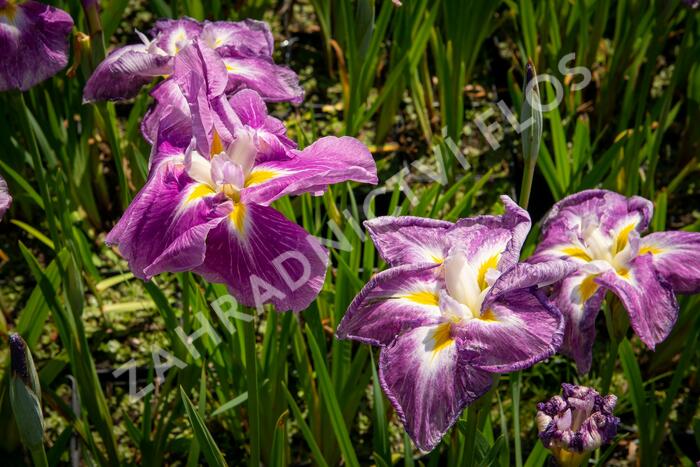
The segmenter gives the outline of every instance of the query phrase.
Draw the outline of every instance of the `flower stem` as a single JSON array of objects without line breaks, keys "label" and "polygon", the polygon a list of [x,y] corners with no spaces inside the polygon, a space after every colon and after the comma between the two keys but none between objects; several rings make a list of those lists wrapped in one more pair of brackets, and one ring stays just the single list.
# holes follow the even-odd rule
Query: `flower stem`
[{"label": "flower stem", "polygon": [[515,463],[516,467],[522,467],[522,452],[520,430],[520,396],[522,377],[522,371],[518,371],[511,374],[512,383],[511,384],[512,393],[513,413],[514,446]]},{"label": "flower stem", "polygon": [[527,209],[529,203],[529,199],[536,165],[536,160],[532,160],[525,163],[519,199],[519,204],[523,209]]},{"label": "flower stem", "polygon": [[[259,390],[257,370],[257,363],[255,333],[255,320],[253,319],[244,325],[245,353],[245,361],[248,390],[248,426],[250,438],[250,467],[258,467],[260,464],[260,420],[259,397]],[[254,316],[254,310],[250,313]]]}]

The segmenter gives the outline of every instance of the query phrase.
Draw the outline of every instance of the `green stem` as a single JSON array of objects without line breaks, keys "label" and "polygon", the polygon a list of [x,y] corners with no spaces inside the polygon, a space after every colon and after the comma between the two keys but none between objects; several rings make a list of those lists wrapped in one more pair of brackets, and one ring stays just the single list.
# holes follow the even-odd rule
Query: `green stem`
[{"label": "green stem", "polygon": [[512,391],[513,411],[513,416],[515,460],[516,467],[522,467],[522,453],[520,427],[520,396],[522,377],[522,372],[520,371],[511,374],[512,382],[511,387]]},{"label": "green stem", "polygon": [[474,465],[475,455],[476,433],[478,429],[479,411],[479,404],[476,402],[468,407],[466,425],[465,438],[465,442],[463,454],[465,454],[457,465],[463,465],[466,467],[471,467]]},{"label": "green stem", "polygon": [[21,109],[20,113],[20,124],[25,135],[26,140],[29,146],[29,151],[32,158],[34,168],[37,178],[41,195],[43,199],[50,235],[58,252],[63,243],[58,235],[58,231],[56,223],[56,217],[54,212],[54,208],[49,191],[45,171],[34,132],[31,127],[28,108],[23,93],[18,93],[18,105]]},{"label": "green stem", "polygon": [[527,209],[529,201],[534,173],[536,165],[536,159],[533,161],[527,162],[524,169],[519,199],[519,204],[523,209]]},{"label": "green stem", "polygon": [[[259,390],[257,370],[257,363],[255,333],[255,320],[253,319],[244,325],[245,353],[246,370],[248,389],[248,415],[250,442],[250,467],[259,467],[260,463],[260,420],[259,397]],[[251,311],[251,315],[254,316],[254,311]]]}]

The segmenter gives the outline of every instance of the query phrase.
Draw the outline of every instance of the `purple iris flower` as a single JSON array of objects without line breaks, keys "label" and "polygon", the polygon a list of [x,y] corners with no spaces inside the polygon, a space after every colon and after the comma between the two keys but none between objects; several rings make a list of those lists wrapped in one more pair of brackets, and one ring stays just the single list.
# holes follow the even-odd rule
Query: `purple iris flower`
[{"label": "purple iris flower", "polygon": [[193,271],[213,282],[225,283],[238,301],[247,306],[258,306],[272,302],[279,311],[305,309],[316,296],[323,284],[329,255],[314,237],[268,205],[284,195],[323,192],[328,185],[350,180],[377,184],[376,167],[368,148],[352,137],[324,137],[300,152],[286,136],[282,123],[268,115],[263,100],[254,90],[243,90],[228,98],[225,93],[228,80],[226,69],[215,51],[198,41],[184,47],[175,58],[172,82],[178,86],[187,104],[187,111],[175,105],[163,116],[151,158],[149,179],[105,241],[117,246],[136,276],[147,279],[161,272]]},{"label": "purple iris flower", "polygon": [[0,176],[0,220],[2,220],[3,216],[10,207],[12,202],[12,198],[9,193],[8,187],[6,182],[2,176]]},{"label": "purple iris flower", "polygon": [[641,197],[626,197],[607,190],[587,190],[568,197],[555,204],[543,222],[542,239],[531,260],[535,262],[561,258],[578,266],[578,272],[568,277],[555,287],[552,297],[568,321],[562,351],[574,358],[580,372],[587,372],[591,366],[593,344],[595,336],[595,320],[607,290],[615,293],[627,310],[633,330],[648,347],[653,348],[667,337],[676,321],[678,306],[674,293],[694,293],[700,291],[700,233],[673,231],[652,233],[640,239],[640,233],[646,230],[652,217],[653,207],[651,202]]},{"label": "purple iris flower", "polygon": [[272,58],[274,41],[268,25],[263,22],[248,19],[240,22],[198,22],[192,19],[186,18],[177,20],[159,20],[151,32],[153,39],[149,40],[145,35],[138,33],[143,43],[119,48],[110,53],[95,70],[84,89],[84,100],[88,102],[102,100],[119,100],[134,97],[143,86],[159,76],[169,76],[173,71],[174,59],[182,50],[195,41],[214,50],[223,60],[227,75],[226,91],[230,93],[246,88],[255,90],[268,102],[289,101],[298,105],[303,99],[303,90],[299,85],[297,75],[289,68],[275,64]]},{"label": "purple iris flower", "polygon": [[411,437],[420,449],[430,452],[458,418],[465,407],[487,392],[493,383],[492,373],[504,373],[526,368],[554,354],[562,340],[564,324],[561,314],[537,287],[553,283],[572,271],[574,267],[562,260],[537,264],[518,263],[520,251],[531,225],[528,213],[504,195],[505,215],[461,219],[457,223],[413,217],[381,217],[365,223],[378,251],[391,267],[373,277],[352,302],[337,330],[337,336],[383,347],[379,361],[380,383]]},{"label": "purple iris flower", "polygon": [[73,21],[69,14],[62,10],[34,1],[0,0],[0,49],[2,53],[0,60],[0,91],[16,90],[25,91],[55,74],[66,66],[68,60],[69,36],[73,27]]},{"label": "purple iris flower", "polygon": [[612,415],[618,398],[613,395],[602,396],[592,388],[562,383],[563,395],[554,397],[543,403],[538,403],[537,423],[540,437],[544,445],[554,453],[559,465],[572,467],[581,465],[590,452],[609,442],[615,437],[620,419]]}]

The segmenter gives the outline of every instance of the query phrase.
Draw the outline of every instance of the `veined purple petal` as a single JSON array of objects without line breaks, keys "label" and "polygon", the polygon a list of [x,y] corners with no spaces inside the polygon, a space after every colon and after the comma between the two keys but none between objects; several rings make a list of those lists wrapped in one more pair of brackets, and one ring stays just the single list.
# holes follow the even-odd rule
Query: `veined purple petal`
[{"label": "veined purple petal", "polygon": [[418,326],[436,323],[442,321],[438,293],[443,281],[440,277],[440,267],[436,264],[396,266],[379,273],[370,280],[352,302],[337,329],[336,336],[342,339],[351,339],[375,345],[389,345],[402,329],[412,329]]},{"label": "veined purple petal", "polygon": [[455,334],[460,350],[471,354],[470,365],[486,371],[503,373],[527,368],[540,361],[553,355],[558,349],[562,341],[564,329],[564,320],[559,311],[542,293],[523,290],[516,290],[504,294],[490,304],[480,317],[455,326]]},{"label": "veined purple petal", "polygon": [[205,22],[200,38],[209,47],[216,50],[222,57],[233,56],[271,56],[274,48],[274,40],[268,24],[262,21],[248,19],[238,22],[221,21],[211,22]]},{"label": "veined purple petal", "polygon": [[148,47],[143,44],[123,46],[111,52],[96,68],[86,84],[83,93],[83,102],[90,102],[104,100],[120,100],[134,97],[144,85],[152,81],[156,76],[169,74],[172,70],[172,58],[168,56],[155,54],[148,51]]},{"label": "veined purple petal", "polygon": [[230,97],[229,103],[243,125],[250,127],[255,132],[255,141],[258,152],[255,160],[259,163],[274,160],[290,158],[289,150],[296,149],[296,143],[286,136],[286,129],[281,121],[268,115],[266,104],[256,91],[245,89]]},{"label": "veined purple petal", "polygon": [[6,212],[10,207],[12,202],[12,198],[9,192],[8,187],[6,182],[2,176],[0,176],[0,221],[3,217]]},{"label": "veined purple petal", "polygon": [[304,97],[304,90],[299,84],[299,79],[295,72],[284,66],[278,65],[269,57],[264,56],[254,57],[224,57],[229,77],[227,91],[232,92],[246,88],[257,91],[268,102],[290,102],[294,104],[300,104]]},{"label": "veined purple petal", "polygon": [[652,349],[659,343],[666,339],[676,321],[678,313],[678,304],[669,284],[661,278],[654,268],[652,255],[642,255],[632,260],[630,269],[622,276],[614,271],[605,272],[596,278],[596,282],[614,292],[620,299],[629,313],[631,326],[635,332],[646,345]]},{"label": "veined purple petal", "polygon": [[63,10],[30,0],[18,4],[4,2],[0,9],[0,48],[2,55],[0,62],[0,92],[15,89],[25,91],[55,74],[67,65],[69,45],[68,39],[73,26],[73,19]]},{"label": "veined purple petal", "polygon": [[505,207],[505,213],[500,216],[484,215],[461,219],[456,224],[449,234],[450,238],[458,242],[464,231],[468,232],[476,227],[482,227],[486,228],[487,235],[491,236],[495,230],[507,231],[510,238],[507,247],[501,256],[498,265],[498,269],[502,271],[507,270],[518,262],[522,246],[526,238],[531,226],[531,222],[530,217],[527,211],[519,207],[510,197],[503,195],[500,198]]},{"label": "veined purple petal", "polygon": [[155,44],[169,55],[174,56],[177,54],[201,34],[202,26],[199,22],[191,18],[182,18],[177,20],[167,19],[161,19],[156,22],[151,32],[152,36],[155,37]]},{"label": "veined purple petal", "polygon": [[229,214],[211,231],[207,240],[207,253],[203,264],[194,270],[210,281],[226,283],[231,292],[239,302],[246,306],[261,306],[266,303],[273,303],[278,311],[301,311],[308,307],[318,294],[324,282],[328,260],[328,252],[307,232],[272,208],[250,203],[238,203],[234,205],[228,202]]},{"label": "veined purple petal", "polygon": [[226,82],[226,71],[222,61],[215,51],[196,42],[182,49],[175,59],[175,70],[172,78],[176,81],[189,105],[191,118],[192,131],[198,151],[206,157],[210,156],[215,137],[220,138],[220,142],[229,143],[233,141],[233,128],[229,128],[229,122],[221,117],[228,118],[229,114],[220,106],[228,106],[224,93]]},{"label": "veined purple petal", "polygon": [[408,433],[418,448],[424,451],[431,451],[440,441],[442,437],[457,420],[465,407],[487,392],[492,384],[492,378],[490,374],[472,367],[460,358],[457,347],[450,334],[450,323],[444,323],[435,325],[418,327],[403,333],[389,346],[381,350],[379,369],[379,374],[381,386],[397,412]]},{"label": "veined purple petal", "polygon": [[636,230],[641,233],[647,228],[653,214],[653,206],[651,202],[643,198],[635,196],[629,198],[608,190],[593,189],[583,191],[567,197],[556,203],[544,219],[542,229],[543,235],[554,225],[563,223],[573,228],[579,226],[582,219],[591,214],[601,219],[601,226],[605,229],[611,229],[617,224],[619,219],[631,215],[638,216],[638,222],[635,226]]},{"label": "veined purple petal", "polygon": [[625,248],[629,234],[635,231],[641,233],[647,228],[653,212],[653,206],[648,200],[636,196],[628,198],[615,192],[604,190],[586,190],[565,198],[554,205],[543,221],[541,241],[531,259],[535,262],[550,259],[567,259],[580,262],[589,256],[607,242],[606,249],[613,255]]},{"label": "veined purple petal", "polygon": [[535,264],[525,263],[519,263],[514,266],[505,272],[495,281],[484,300],[485,306],[503,294],[513,290],[535,288],[541,288],[555,283],[574,273],[578,270],[577,266],[567,261],[561,260],[554,260]]},{"label": "veined purple petal", "polygon": [[406,216],[395,217],[391,216],[384,216],[365,221],[364,224],[381,257],[391,266],[397,266],[402,264],[437,263],[444,261],[450,247],[446,233],[455,225],[450,222],[425,218]]},{"label": "veined purple petal", "polygon": [[207,235],[225,213],[219,212],[221,200],[212,190],[202,187],[188,176],[182,163],[171,162],[159,164],[152,173],[146,184],[134,199],[118,223],[107,236],[105,240],[107,244],[117,246],[121,255],[129,262],[129,267],[137,277],[148,279],[154,275],[166,271],[173,272],[189,270],[203,263]]},{"label": "veined purple petal", "polygon": [[[188,103],[174,79],[165,79],[153,88],[150,93],[156,103],[148,110],[141,123],[141,132],[145,139],[151,144],[155,144],[158,134],[159,123],[170,114],[171,120],[177,114],[182,120],[191,126],[191,117]],[[189,137],[191,140],[191,129]]]},{"label": "veined purple petal", "polygon": [[302,151],[296,151],[293,158],[286,160],[269,161],[256,165],[246,183],[247,187],[240,194],[244,201],[266,205],[285,195],[295,195],[306,192],[319,193],[325,190],[328,185],[350,180],[363,183],[377,184],[376,166],[368,148],[358,140],[350,137],[323,137]]},{"label": "veined purple petal", "polygon": [[641,238],[639,255],[650,253],[653,258],[653,264],[658,272],[671,286],[675,292],[692,294],[700,291],[700,232],[669,231],[654,233]]},{"label": "veined purple petal", "polygon": [[562,353],[574,359],[579,373],[584,374],[590,370],[592,362],[592,351],[596,333],[595,322],[605,296],[606,289],[598,285],[595,281],[596,275],[583,272],[566,277],[556,286],[550,298],[563,314],[566,324],[564,338],[561,349]]}]

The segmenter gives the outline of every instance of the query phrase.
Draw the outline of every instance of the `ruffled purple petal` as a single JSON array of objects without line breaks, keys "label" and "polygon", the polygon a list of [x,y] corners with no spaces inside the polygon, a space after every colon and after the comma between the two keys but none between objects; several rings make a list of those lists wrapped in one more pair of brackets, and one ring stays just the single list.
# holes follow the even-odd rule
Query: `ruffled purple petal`
[{"label": "ruffled purple petal", "polygon": [[382,388],[394,407],[407,432],[418,448],[424,451],[431,451],[460,416],[464,408],[488,391],[492,383],[492,376],[488,373],[472,367],[464,362],[460,355],[454,340],[450,337],[449,322],[435,325],[419,327],[403,333],[390,345],[381,351],[379,367],[379,375]]},{"label": "ruffled purple petal", "polygon": [[268,24],[262,21],[248,19],[238,22],[221,21],[213,22],[205,22],[200,38],[205,44],[214,49],[223,57],[232,56],[271,56],[274,48],[274,40]]},{"label": "ruffled purple petal", "polygon": [[15,89],[25,91],[52,76],[65,67],[68,61],[69,38],[73,25],[73,19],[63,10],[30,0],[16,4],[7,4],[0,8],[0,48],[2,55],[0,62],[0,92]]},{"label": "ruffled purple petal", "polygon": [[643,255],[632,260],[630,269],[622,276],[614,271],[606,271],[596,278],[596,282],[614,292],[620,299],[629,313],[631,325],[634,331],[649,348],[654,349],[656,345],[667,338],[677,319],[678,313],[678,304],[670,286],[657,272],[654,268],[652,255]]},{"label": "ruffled purple petal", "polygon": [[505,213],[499,216],[485,215],[461,219],[457,222],[448,235],[453,242],[461,242],[463,235],[471,236],[469,232],[476,228],[480,228],[489,237],[496,236],[495,231],[506,232],[510,238],[507,245],[500,258],[498,265],[499,271],[504,271],[510,268],[518,262],[522,246],[531,227],[531,221],[528,212],[517,205],[510,197],[504,195],[499,198],[505,207]]},{"label": "ruffled purple petal", "polygon": [[194,270],[210,281],[226,283],[232,294],[242,305],[259,307],[267,303],[273,303],[278,311],[301,311],[308,307],[318,294],[324,282],[328,260],[328,253],[311,235],[298,225],[289,221],[279,212],[269,207],[249,203],[232,205],[229,201],[228,206],[229,214],[211,231],[207,240],[207,253],[203,264]]},{"label": "ruffled purple petal", "polygon": [[273,160],[288,159],[292,156],[288,152],[296,147],[296,143],[286,136],[286,129],[283,123],[274,117],[268,116],[266,104],[256,91],[245,89],[230,97],[229,102],[233,110],[237,115],[243,125],[248,126],[254,134],[257,151],[256,161],[260,163]]},{"label": "ruffled purple petal", "polygon": [[152,36],[155,37],[155,45],[164,51],[170,56],[174,56],[191,43],[196,38],[202,33],[202,25],[194,19],[188,18],[176,19],[178,20],[166,19],[157,20],[151,32]]},{"label": "ruffled purple petal", "polygon": [[120,100],[134,97],[144,85],[148,84],[157,76],[169,74],[172,70],[172,58],[168,56],[155,54],[148,51],[148,47],[143,44],[123,46],[111,52],[97,67],[83,89],[83,102],[90,102],[104,100]]},{"label": "ruffled purple petal", "polygon": [[107,236],[105,240],[107,244],[117,246],[120,253],[129,263],[130,270],[138,277],[148,279],[154,275],[164,271],[175,272],[189,270],[203,263],[207,235],[225,214],[220,209],[221,198],[209,190],[203,189],[186,174],[184,166],[180,163],[170,162],[159,165],[152,173],[146,184],[133,200],[118,223]]},{"label": "ruffled purple petal", "polygon": [[336,332],[337,337],[343,339],[351,339],[374,345],[389,345],[402,330],[442,321],[438,293],[442,283],[439,264],[426,264],[395,267],[379,273],[371,279],[354,299],[344,316]]},{"label": "ruffled purple petal", "polygon": [[671,286],[675,292],[691,294],[700,292],[700,232],[669,231],[654,233],[641,238],[639,255],[650,253],[653,258],[653,264],[658,272]]},{"label": "ruffled purple petal", "polygon": [[[144,137],[150,144],[154,144],[157,140],[159,125],[162,120],[168,116],[172,119],[177,116],[185,123],[191,126],[191,118],[189,106],[176,81],[172,79],[166,79],[154,87],[150,94],[155,99],[155,104],[149,108],[142,121],[141,126],[141,132]],[[191,139],[191,129],[190,129],[188,138]]]},{"label": "ruffled purple petal", "polygon": [[384,216],[365,221],[364,224],[381,257],[391,266],[396,266],[404,264],[437,263],[444,261],[450,247],[446,233],[455,225],[450,222],[425,218],[406,216],[397,217],[389,216]]},{"label": "ruffled purple petal", "polygon": [[[224,143],[232,143],[234,129],[231,125],[239,124],[238,118],[222,106],[230,108],[224,94],[227,79],[225,67],[221,59],[214,50],[195,42],[182,50],[175,59],[175,70],[172,77],[177,83],[190,108],[192,131],[199,153],[206,157],[210,156],[211,148],[216,134]],[[236,122],[227,122],[229,117],[235,118]]]},{"label": "ruffled purple petal", "polygon": [[269,57],[262,56],[256,57],[224,57],[229,78],[227,91],[232,92],[246,88],[257,91],[268,102],[290,102],[294,104],[300,104],[304,97],[304,90],[299,84],[299,79],[295,72],[284,66],[278,65]]},{"label": "ruffled purple petal", "polygon": [[376,184],[378,180],[374,161],[367,147],[353,137],[323,137],[302,151],[295,152],[294,157],[288,160],[268,161],[255,166],[241,194],[242,200],[266,205],[285,195],[295,195],[306,192],[321,193],[330,185],[350,180],[362,183]]},{"label": "ruffled purple petal", "polygon": [[579,373],[584,374],[590,370],[592,362],[592,352],[596,334],[595,321],[604,299],[606,290],[595,282],[595,275],[582,272],[568,277],[556,286],[551,296],[552,300],[564,316],[566,323],[564,338],[561,349],[562,353],[574,359]]},{"label": "ruffled purple petal", "polygon": [[9,192],[8,187],[6,182],[2,176],[0,176],[0,221],[3,217],[6,212],[10,207],[12,202],[12,198]]},{"label": "ruffled purple petal", "polygon": [[515,290],[502,295],[483,312],[480,318],[475,318],[457,326],[455,332],[460,350],[472,355],[469,364],[486,371],[502,373],[523,369],[549,357],[557,351],[562,341],[564,330],[564,320],[559,311],[542,293],[523,290]]},{"label": "ruffled purple petal", "polygon": [[[565,198],[554,205],[543,221],[541,240],[531,260],[535,262],[551,259],[566,259],[581,262],[586,252],[588,229],[595,229],[601,237],[608,238],[613,255],[625,248],[629,234],[634,231],[641,233],[647,228],[653,212],[653,206],[651,202],[643,198],[635,196],[629,198],[609,190],[586,190]],[[577,256],[572,251],[581,251]],[[575,250],[570,249],[574,245]]]},{"label": "ruffled purple petal", "polygon": [[488,293],[484,299],[485,306],[500,296],[513,290],[533,288],[541,288],[555,283],[574,273],[578,270],[577,266],[566,261],[562,260],[554,260],[536,264],[524,263],[518,263],[499,277],[490,288]]}]

